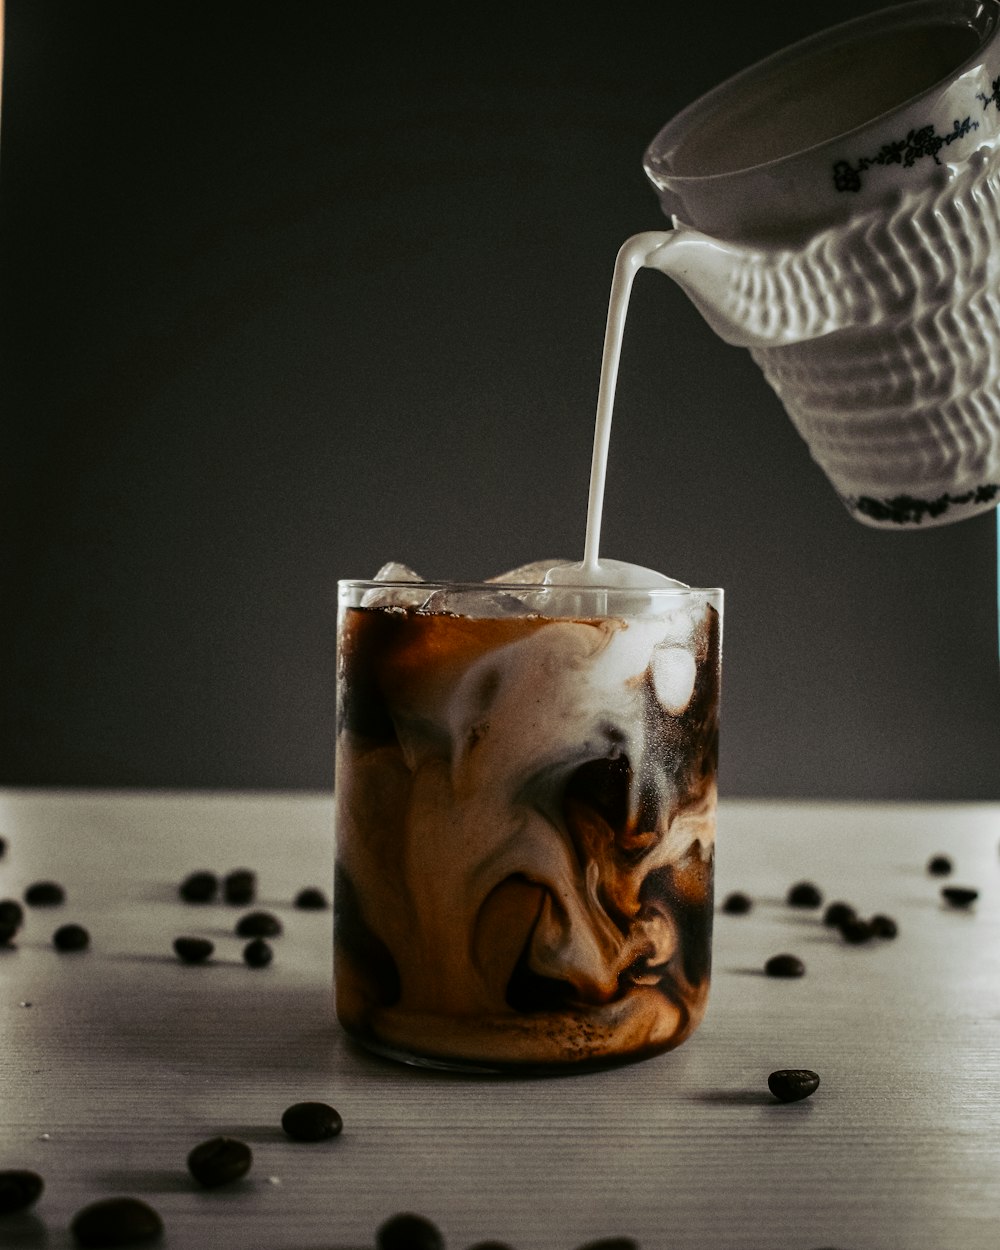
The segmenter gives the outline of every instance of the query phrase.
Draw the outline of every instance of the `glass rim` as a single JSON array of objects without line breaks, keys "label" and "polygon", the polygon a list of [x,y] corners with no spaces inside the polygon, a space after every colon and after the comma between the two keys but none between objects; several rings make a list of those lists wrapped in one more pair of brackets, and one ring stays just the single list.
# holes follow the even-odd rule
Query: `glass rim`
[{"label": "glass rim", "polygon": [[485,581],[417,580],[382,580],[345,578],[337,581],[339,591],[350,590],[370,591],[374,590],[423,592],[445,591],[458,594],[489,592],[506,593],[595,593],[616,595],[647,595],[659,597],[686,597],[692,595],[724,595],[723,587],[677,586],[616,586],[588,583],[551,584]]}]

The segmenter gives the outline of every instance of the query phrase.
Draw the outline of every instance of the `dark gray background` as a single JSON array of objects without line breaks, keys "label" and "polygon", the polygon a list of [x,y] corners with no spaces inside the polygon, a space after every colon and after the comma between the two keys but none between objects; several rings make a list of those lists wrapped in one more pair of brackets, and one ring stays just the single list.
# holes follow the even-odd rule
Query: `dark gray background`
[{"label": "dark gray background", "polygon": [[[727,74],[820,26],[878,6],[848,1],[702,4],[391,6],[8,0],[0,191],[3,320],[0,783],[67,785],[328,788],[332,778],[336,578],[369,575],[392,556],[433,577],[480,577],[541,555],[580,558],[603,329],[615,252],[627,235],[666,224],[640,166],[644,147],[668,116]],[[721,789],[731,795],[916,798],[1000,798],[995,517],[917,533],[871,532],[846,514],[746,353],[719,342],[670,280],[647,271],[636,282],[621,372],[602,551],[727,591]]]}]

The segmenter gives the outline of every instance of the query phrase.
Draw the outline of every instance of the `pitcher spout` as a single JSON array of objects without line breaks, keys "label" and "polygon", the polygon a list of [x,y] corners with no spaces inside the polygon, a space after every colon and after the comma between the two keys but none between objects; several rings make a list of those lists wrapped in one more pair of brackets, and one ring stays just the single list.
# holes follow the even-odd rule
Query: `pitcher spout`
[{"label": "pitcher spout", "polygon": [[722,339],[747,348],[851,513],[867,524],[889,527],[941,524],[996,506],[1000,483],[1000,149],[981,151],[962,168],[887,200],[881,207],[814,234],[802,244],[722,241],[679,223],[645,251],[643,266],[660,269],[679,283]]},{"label": "pitcher spout", "polygon": [[673,230],[659,234],[659,243],[647,255],[643,264],[669,275],[686,293],[712,328],[725,342],[750,349],[776,347],[818,337],[850,325],[869,324],[879,316],[866,285],[836,260],[822,237],[801,248],[746,245],[714,238],[675,219]]}]

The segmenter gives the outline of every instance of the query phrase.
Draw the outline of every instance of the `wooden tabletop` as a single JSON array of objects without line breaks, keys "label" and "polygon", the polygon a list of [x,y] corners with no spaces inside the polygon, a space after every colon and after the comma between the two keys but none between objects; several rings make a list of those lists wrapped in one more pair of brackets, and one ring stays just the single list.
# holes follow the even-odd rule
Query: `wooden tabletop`
[{"label": "wooden tabletop", "polygon": [[[0,1168],[31,1168],[46,1184],[31,1212],[0,1216],[0,1246],[69,1248],[73,1214],[99,1198],[130,1194],[155,1207],[166,1225],[162,1245],[187,1250],[357,1250],[373,1246],[378,1224],[403,1209],[422,1213],[438,1225],[450,1250],[494,1238],[517,1250],[571,1250],[598,1237],[628,1236],[646,1250],[995,1250],[1000,1240],[1000,804],[933,805],[722,802],[719,821],[717,895],[746,890],[755,904],[745,916],[716,913],[714,983],[707,1017],[696,1035],[675,1052],[628,1067],[559,1079],[483,1079],[418,1071],[366,1055],[344,1042],[331,1009],[331,912],[298,910],[292,899],[306,885],[330,889],[333,857],[330,796],[122,794],[4,791],[0,793],[0,897],[21,898],[32,882],[54,879],[67,890],[63,905],[26,907],[25,927],[0,955]],[[268,968],[248,968],[233,927],[247,907],[184,904],[176,886],[193,869],[227,872],[241,866],[257,871],[258,899],[285,925]],[[805,878],[867,915],[882,912],[897,920],[899,936],[852,946],[821,921],[822,910],[790,907],[787,888]],[[229,1187],[203,1189],[188,1175],[186,1157],[195,1144],[220,1134],[241,1138],[255,1154],[249,1176]],[[341,1136],[315,1144],[295,1143],[280,1128],[284,1108],[303,1099],[328,1102],[344,1117]],[[767,1075],[777,1068],[812,1068],[822,1080],[811,1099],[783,1105],[768,1092]],[[211,938],[215,957],[203,967],[180,964],[171,945],[182,934]],[[88,928],[90,949],[59,954],[51,934],[68,921]],[[807,967],[799,980],[768,978],[762,965],[776,953],[795,953]],[[946,884],[974,887],[980,896],[968,909],[947,905],[939,891]],[[939,852],[955,863],[949,878],[931,876],[926,863]]]}]

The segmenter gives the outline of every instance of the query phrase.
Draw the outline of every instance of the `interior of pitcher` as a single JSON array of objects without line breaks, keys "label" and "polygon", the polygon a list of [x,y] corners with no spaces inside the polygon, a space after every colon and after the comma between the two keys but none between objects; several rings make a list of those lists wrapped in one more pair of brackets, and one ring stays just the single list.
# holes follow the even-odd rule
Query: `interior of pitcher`
[{"label": "interior of pitcher", "polygon": [[675,131],[676,144],[659,155],[674,175],[693,177],[734,172],[797,154],[861,127],[937,86],[972,60],[996,28],[998,7],[994,0],[935,0],[931,3],[901,5],[839,26],[796,44],[729,79],[684,112],[686,123]]}]

